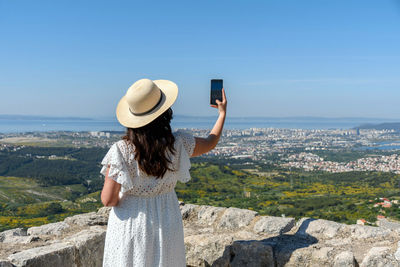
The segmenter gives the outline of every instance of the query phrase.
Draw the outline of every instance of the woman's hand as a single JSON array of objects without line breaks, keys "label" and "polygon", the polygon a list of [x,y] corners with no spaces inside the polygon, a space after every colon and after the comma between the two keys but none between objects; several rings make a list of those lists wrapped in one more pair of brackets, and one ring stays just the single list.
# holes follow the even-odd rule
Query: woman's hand
[{"label": "woman's hand", "polygon": [[227,106],[227,102],[225,92],[223,88],[222,90],[222,101],[221,101],[217,99],[216,101],[217,105],[211,105],[211,107],[218,108],[220,114],[225,115],[226,113]]}]

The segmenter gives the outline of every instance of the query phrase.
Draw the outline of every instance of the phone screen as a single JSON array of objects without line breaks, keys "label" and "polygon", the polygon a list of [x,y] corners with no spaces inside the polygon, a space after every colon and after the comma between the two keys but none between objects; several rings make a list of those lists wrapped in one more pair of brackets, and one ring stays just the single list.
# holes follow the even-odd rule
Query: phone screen
[{"label": "phone screen", "polygon": [[210,104],[213,105],[217,105],[216,101],[217,99],[221,101],[222,101],[222,96],[223,80],[221,79],[212,79],[211,81],[211,85]]}]

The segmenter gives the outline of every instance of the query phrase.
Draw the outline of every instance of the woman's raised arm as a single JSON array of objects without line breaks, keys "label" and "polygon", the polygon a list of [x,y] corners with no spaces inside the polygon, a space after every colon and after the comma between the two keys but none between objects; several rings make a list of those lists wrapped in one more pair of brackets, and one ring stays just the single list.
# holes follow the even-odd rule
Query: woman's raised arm
[{"label": "woman's raised arm", "polygon": [[211,107],[217,108],[219,112],[219,116],[212,130],[207,138],[203,138],[195,137],[196,144],[192,155],[190,156],[195,157],[201,155],[208,152],[213,149],[217,145],[221,135],[225,120],[226,115],[227,103],[226,97],[224,89],[222,89],[222,101],[216,100],[217,105],[211,105]]}]

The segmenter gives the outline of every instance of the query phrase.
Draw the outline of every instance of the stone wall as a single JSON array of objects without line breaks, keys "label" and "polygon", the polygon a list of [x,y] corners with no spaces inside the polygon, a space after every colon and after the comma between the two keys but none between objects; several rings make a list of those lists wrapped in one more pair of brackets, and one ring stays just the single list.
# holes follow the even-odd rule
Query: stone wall
[{"label": "stone wall", "polygon": [[[275,267],[286,266],[366,266],[400,266],[400,225],[391,223],[389,228],[384,224],[380,227],[341,224],[332,221],[303,218],[296,222],[293,218],[259,216],[256,212],[243,209],[193,205],[181,203],[181,210],[184,223],[187,266],[271,266]],[[109,209],[104,207],[98,211],[66,218],[63,222],[54,223],[27,229],[13,229],[0,233],[0,267],[11,266],[88,266],[92,267],[101,266],[106,226]]]}]

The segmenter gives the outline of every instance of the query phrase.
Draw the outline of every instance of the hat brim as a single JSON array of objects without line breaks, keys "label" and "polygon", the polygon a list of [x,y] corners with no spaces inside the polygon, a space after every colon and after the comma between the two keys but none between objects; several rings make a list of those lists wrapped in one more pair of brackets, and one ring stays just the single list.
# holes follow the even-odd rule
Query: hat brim
[{"label": "hat brim", "polygon": [[153,82],[156,84],[163,94],[161,102],[150,112],[143,115],[135,115],[130,112],[128,103],[123,95],[117,106],[116,111],[117,120],[124,126],[130,128],[138,128],[147,125],[171,107],[176,100],[178,93],[178,89],[177,85],[173,82],[168,80],[154,80]]}]

